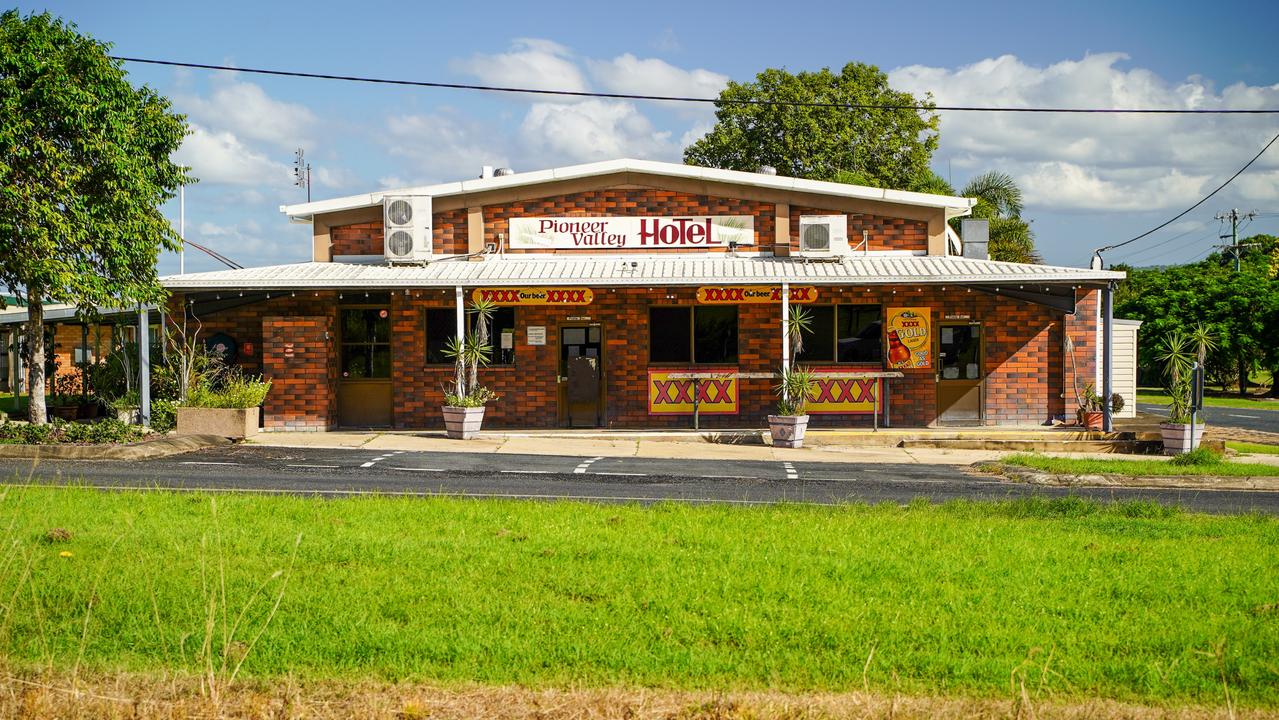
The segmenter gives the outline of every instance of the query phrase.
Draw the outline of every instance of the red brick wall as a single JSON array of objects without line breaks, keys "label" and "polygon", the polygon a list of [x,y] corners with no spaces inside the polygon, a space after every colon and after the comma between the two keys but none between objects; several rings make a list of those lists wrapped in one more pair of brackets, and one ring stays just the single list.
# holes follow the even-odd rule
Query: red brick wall
[{"label": "red brick wall", "polygon": [[[647,373],[649,365],[648,306],[694,304],[694,288],[614,289],[599,288],[592,305],[571,307],[526,306],[516,310],[516,366],[482,368],[480,381],[503,396],[486,413],[486,427],[554,427],[560,425],[558,346],[559,327],[584,323],[567,321],[567,316],[587,316],[602,326],[604,341],[605,425],[609,427],[690,427],[688,416],[652,416],[647,413]],[[911,289],[819,288],[820,302],[933,307],[934,329],[946,313],[965,314],[982,323],[985,335],[986,421],[996,424],[1039,424],[1062,412],[1062,314],[1040,306],[961,289]],[[424,307],[453,307],[452,291],[418,291],[410,297],[393,296],[396,427],[439,427],[444,384],[453,377],[450,366],[425,366]],[[780,363],[779,305],[740,305],[739,310],[739,363],[735,366],[739,372],[774,372]],[[906,377],[890,384],[891,413],[894,426],[925,426],[936,421],[936,369],[906,371]],[[770,379],[739,380],[739,415],[702,416],[703,427],[758,427],[775,404]],[[823,415],[812,418],[813,426],[869,426],[870,416]],[[547,327],[547,346],[527,346],[526,335],[530,324]],[[651,368],[689,369],[678,365],[655,365]]]},{"label": "red brick wall", "polygon": [[[1096,382],[1098,347],[1098,322],[1101,297],[1101,290],[1076,290],[1076,312],[1065,317],[1065,332],[1073,344],[1073,353],[1067,353],[1062,367],[1063,385],[1066,396],[1066,412],[1073,412],[1077,406],[1076,395],[1081,395],[1088,384]],[[1100,394],[1102,388],[1096,388]]]},{"label": "red brick wall", "polygon": [[468,252],[468,226],[467,221],[468,213],[464,208],[457,210],[435,213],[432,231],[434,252],[449,255],[464,254]]},{"label": "red brick wall", "polygon": [[333,256],[344,255],[380,255],[384,253],[383,240],[383,224],[381,220],[354,224],[335,226],[330,229],[330,251]]},{"label": "red brick wall", "polygon": [[331,339],[333,335],[333,319],[328,316],[269,316],[262,319],[264,340],[262,350],[264,376],[273,383],[264,406],[264,428],[268,430],[324,430],[333,427],[337,421],[335,384],[337,380],[337,364]]},{"label": "red brick wall", "polygon": [[[869,232],[868,245],[870,250],[928,251],[928,231],[926,222],[866,214],[847,214],[847,235],[850,247],[856,248],[863,238],[863,231]],[[799,238],[800,215],[830,215],[845,214],[841,211],[799,207],[792,207],[790,211],[790,232],[792,238]]]}]

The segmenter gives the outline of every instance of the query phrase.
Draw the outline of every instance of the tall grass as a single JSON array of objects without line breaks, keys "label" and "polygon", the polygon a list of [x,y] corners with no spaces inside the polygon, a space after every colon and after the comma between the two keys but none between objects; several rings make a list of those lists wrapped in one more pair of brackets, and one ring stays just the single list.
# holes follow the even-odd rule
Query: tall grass
[{"label": "tall grass", "polygon": [[[631,685],[713,689],[850,690],[1040,699],[1094,696],[1149,702],[1224,703],[1225,688],[1236,705],[1279,707],[1279,521],[1263,516],[1205,517],[1149,503],[1106,505],[1078,498],[945,505],[809,507],[600,506],[588,504],[373,498],[327,500],[281,497],[192,495],[11,487],[0,500],[0,526],[8,532],[0,566],[0,655],[17,663],[106,670],[176,670],[210,677],[209,694],[244,676],[575,686]],[[69,542],[44,543],[39,538],[55,526],[72,532]]]}]

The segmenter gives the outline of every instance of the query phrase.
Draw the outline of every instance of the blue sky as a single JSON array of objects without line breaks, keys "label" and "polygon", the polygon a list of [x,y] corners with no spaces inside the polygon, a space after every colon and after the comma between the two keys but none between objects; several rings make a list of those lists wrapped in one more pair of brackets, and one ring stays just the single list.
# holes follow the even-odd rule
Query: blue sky
[{"label": "blue sky", "polygon": [[[879,65],[898,88],[933,94],[946,104],[1100,106],[1279,107],[1279,58],[1268,35],[1279,25],[1278,3],[974,3],[683,3],[243,3],[99,2],[21,3],[22,10],[48,10],[76,22],[83,31],[114,44],[117,55],[382,77],[665,94],[714,95],[727,79],[748,80],[765,67],[806,70],[858,61]],[[714,120],[708,109],[616,101],[569,101],[130,66],[132,77],[169,95],[196,128],[180,156],[203,181],[187,191],[187,235],[247,265],[306,260],[309,252],[306,227],[288,224],[277,206],[305,199],[288,177],[294,147],[304,146],[315,169],[314,198],[474,176],[483,163],[527,170],[624,155],[671,161]],[[944,112],[935,169],[958,185],[987,168],[1009,171],[1022,183],[1041,250],[1049,263],[1085,265],[1092,248],[1126,239],[1182,210],[1230,175],[1279,130],[1278,116],[1189,118],[1114,116],[975,115]],[[1109,257],[1140,263],[1186,261],[1205,254],[1221,230],[1213,215],[1230,207],[1279,213],[1279,148],[1274,148],[1231,188],[1168,229]],[[1246,230],[1279,233],[1279,214],[1255,219]],[[191,253],[187,270],[215,269],[216,262]],[[164,258],[162,272],[175,271],[176,258]]]}]

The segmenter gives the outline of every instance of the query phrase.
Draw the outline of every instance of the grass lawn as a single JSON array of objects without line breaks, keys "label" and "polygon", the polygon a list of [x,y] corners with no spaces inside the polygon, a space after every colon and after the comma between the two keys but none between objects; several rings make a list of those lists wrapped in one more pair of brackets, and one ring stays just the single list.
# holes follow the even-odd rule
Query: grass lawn
[{"label": "grass lawn", "polygon": [[[1271,399],[1257,398],[1224,397],[1205,395],[1204,401],[1205,406],[1249,409],[1255,410],[1262,409],[1279,410],[1279,401]],[[1137,393],[1137,402],[1164,405],[1168,405],[1171,399],[1165,392],[1149,388],[1140,388]]]},{"label": "grass lawn", "polygon": [[1279,445],[1272,445],[1256,443],[1230,441],[1226,441],[1226,447],[1242,454],[1257,454],[1274,455],[1279,454]]},{"label": "grass lawn", "polygon": [[1199,475],[1222,476],[1279,476],[1279,466],[1256,463],[1224,462],[1201,465],[1178,465],[1165,460],[1142,460],[1086,459],[1054,457],[1031,453],[1008,455],[1002,462],[1041,470],[1045,472],[1065,474],[1113,474],[1137,477],[1147,476]]},{"label": "grass lawn", "polygon": [[[450,499],[315,499],[242,495],[146,494],[9,486],[0,499],[0,658],[16,666],[78,667],[101,672],[178,670],[226,675],[243,658],[242,676],[591,687],[634,686],[698,689],[855,690],[1007,698],[1022,680],[1041,698],[1103,697],[1157,703],[1224,704],[1223,679],[1236,703],[1279,708],[1279,520],[1262,516],[1208,517],[1141,503],[1104,506],[1076,498],[980,504],[817,507],[633,506]],[[70,531],[70,539],[50,538],[53,527]]]}]

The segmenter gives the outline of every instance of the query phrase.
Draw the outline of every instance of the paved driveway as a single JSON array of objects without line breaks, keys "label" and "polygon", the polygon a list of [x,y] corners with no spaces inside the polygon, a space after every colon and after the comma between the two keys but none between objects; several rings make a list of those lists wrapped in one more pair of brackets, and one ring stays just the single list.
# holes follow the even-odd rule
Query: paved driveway
[{"label": "paved driveway", "polygon": [[287,493],[310,495],[391,494],[637,502],[673,501],[743,504],[790,502],[833,504],[858,501],[903,503],[921,497],[935,502],[1076,494],[1103,500],[1148,499],[1209,512],[1240,512],[1252,510],[1279,513],[1279,493],[1095,488],[1073,489],[1029,486],[973,474],[965,466],[941,465],[740,460],[714,460],[392,451],[384,450],[232,446],[143,462],[80,461],[0,461],[0,476],[23,482],[82,484],[98,488],[169,489]]}]

